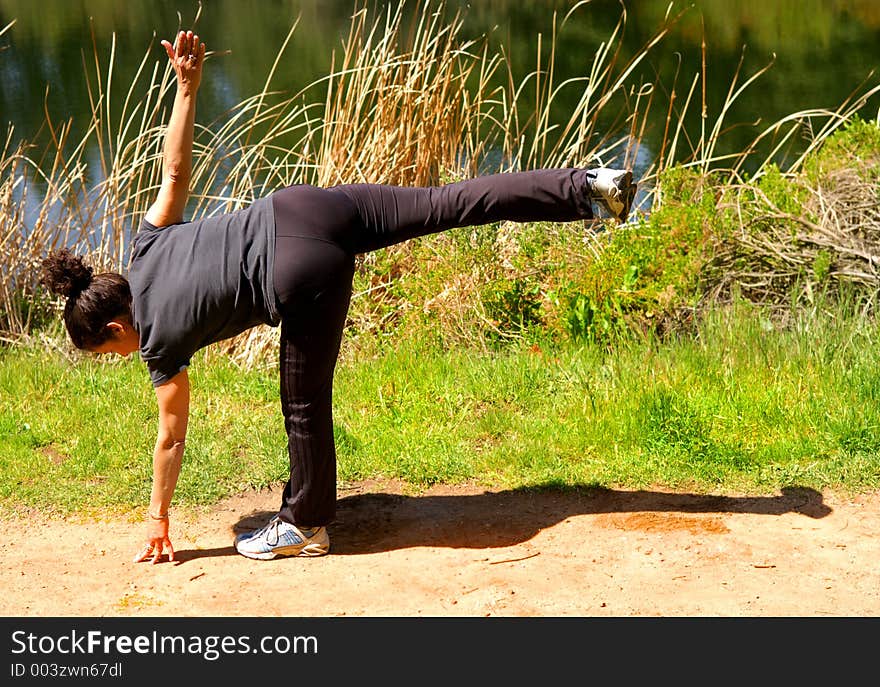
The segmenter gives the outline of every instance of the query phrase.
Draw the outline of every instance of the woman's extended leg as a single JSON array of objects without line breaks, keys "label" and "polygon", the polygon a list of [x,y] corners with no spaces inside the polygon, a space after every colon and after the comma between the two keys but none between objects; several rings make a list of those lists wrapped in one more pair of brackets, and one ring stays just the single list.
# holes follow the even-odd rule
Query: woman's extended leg
[{"label": "woman's extended leg", "polygon": [[[566,168],[489,175],[436,187],[402,187],[367,184],[340,185],[330,189],[348,197],[357,208],[362,225],[352,238],[351,251],[361,253],[385,247],[416,237],[457,227],[485,224],[505,220],[522,222],[535,221],[565,222],[593,218],[592,201],[602,198],[594,189],[597,170]],[[621,172],[625,177],[626,190],[631,189],[631,173]]]}]

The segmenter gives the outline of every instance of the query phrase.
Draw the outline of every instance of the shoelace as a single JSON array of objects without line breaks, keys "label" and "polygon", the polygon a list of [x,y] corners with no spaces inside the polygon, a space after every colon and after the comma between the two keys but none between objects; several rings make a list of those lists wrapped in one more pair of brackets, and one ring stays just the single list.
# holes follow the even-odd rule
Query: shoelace
[{"label": "shoelace", "polygon": [[[257,538],[266,535],[266,541],[269,546],[274,546],[278,544],[280,540],[278,529],[282,521],[279,517],[274,517],[269,523],[255,532],[252,538]],[[306,538],[313,536],[312,530],[301,530],[301,535]]]},{"label": "shoelace", "polygon": [[[266,539],[270,546],[273,546],[277,544],[279,540],[278,529],[280,522],[280,518],[275,517],[268,523],[253,534],[251,538],[255,539],[266,535]],[[274,542],[271,541],[269,536],[270,534],[274,535]]]}]

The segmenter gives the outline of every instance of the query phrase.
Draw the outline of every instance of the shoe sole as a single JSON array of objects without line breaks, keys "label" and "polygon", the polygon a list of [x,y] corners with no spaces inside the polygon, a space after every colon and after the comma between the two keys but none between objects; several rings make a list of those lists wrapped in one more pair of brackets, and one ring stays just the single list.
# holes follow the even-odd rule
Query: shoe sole
[{"label": "shoe sole", "polygon": [[632,182],[632,173],[628,170],[619,184],[617,184],[622,197],[619,197],[624,206],[619,217],[617,216],[618,221],[622,223],[626,221],[630,213],[636,194],[637,188],[637,184]]},{"label": "shoe sole", "polygon": [[278,557],[315,557],[325,555],[329,552],[329,544],[315,543],[310,543],[303,547],[296,546],[284,547],[278,547],[272,551],[257,553],[240,550],[236,545],[235,547],[237,552],[242,555],[251,559],[260,560],[271,560]]},{"label": "shoe sole", "polygon": [[631,171],[627,171],[614,179],[614,184],[618,191],[618,195],[616,199],[624,205],[619,213],[614,211],[603,198],[602,203],[608,213],[619,223],[625,222],[628,217],[636,194],[637,184],[632,182],[633,175]]}]

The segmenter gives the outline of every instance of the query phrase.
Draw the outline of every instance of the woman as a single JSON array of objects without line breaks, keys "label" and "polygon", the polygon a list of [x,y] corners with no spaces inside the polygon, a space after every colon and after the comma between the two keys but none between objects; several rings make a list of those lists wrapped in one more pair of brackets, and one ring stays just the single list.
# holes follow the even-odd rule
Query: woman
[{"label": "woman", "polygon": [[171,561],[175,556],[169,536],[169,508],[181,466],[187,429],[190,393],[187,368],[195,351],[259,324],[280,325],[280,395],[288,441],[290,472],[278,514],[262,529],[235,538],[236,551],[253,559],[325,555],[329,550],[327,526],[335,516],[336,461],[331,412],[332,380],[350,297],[356,255],[448,228],[501,221],[570,221],[593,218],[591,201],[600,202],[619,222],[626,219],[635,193],[631,172],[606,169],[562,169],[492,175],[435,188],[409,188],[362,184],[320,188],[304,185],[283,188],[235,213],[184,223],[183,214],[189,191],[196,96],[200,83],[206,46],[189,30],[178,34],[174,45],[161,41],[176,74],[177,90],[163,148],[163,176],[159,191],[133,240],[128,279],[112,272],[94,275],[82,260],[64,249],[44,259],[42,283],[67,297],[63,318],[72,341],[79,349],[127,356],[138,350],[146,362],[158,402],[159,425],[153,460],[153,486],[147,514],[147,543],[134,559],[158,561],[166,548]]}]

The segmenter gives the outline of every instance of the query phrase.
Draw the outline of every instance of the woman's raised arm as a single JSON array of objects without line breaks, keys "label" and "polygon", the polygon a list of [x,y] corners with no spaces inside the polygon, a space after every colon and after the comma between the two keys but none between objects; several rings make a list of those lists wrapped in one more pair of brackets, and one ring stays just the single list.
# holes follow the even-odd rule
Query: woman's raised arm
[{"label": "woman's raised arm", "polygon": [[146,221],[160,227],[181,222],[188,197],[191,178],[196,96],[200,84],[206,47],[192,31],[180,31],[173,46],[166,40],[161,41],[176,74],[177,90],[165,137],[163,153],[163,170],[161,186],[156,199],[145,216]]}]

